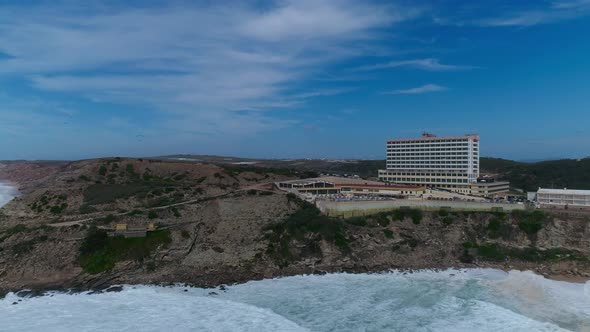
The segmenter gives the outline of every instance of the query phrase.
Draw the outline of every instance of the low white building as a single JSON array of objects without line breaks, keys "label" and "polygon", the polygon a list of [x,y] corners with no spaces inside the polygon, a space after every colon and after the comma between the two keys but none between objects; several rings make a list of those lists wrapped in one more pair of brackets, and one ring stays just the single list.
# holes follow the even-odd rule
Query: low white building
[{"label": "low white building", "polygon": [[566,208],[573,207],[590,208],[590,190],[553,189],[539,188],[537,192],[537,202],[542,207],[559,207]]},{"label": "low white building", "polygon": [[321,195],[339,195],[356,196],[360,195],[365,196],[382,196],[384,197],[391,196],[421,197],[425,191],[425,187],[421,186],[390,184],[381,182],[359,179],[327,176],[323,177],[275,182],[277,188],[288,191],[294,191],[301,194],[307,194],[312,196]]}]

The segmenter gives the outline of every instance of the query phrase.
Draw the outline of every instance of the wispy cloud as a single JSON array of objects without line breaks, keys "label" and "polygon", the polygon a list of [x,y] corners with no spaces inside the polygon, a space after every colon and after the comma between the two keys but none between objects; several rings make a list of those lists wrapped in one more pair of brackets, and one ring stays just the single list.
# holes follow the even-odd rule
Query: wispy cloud
[{"label": "wispy cloud", "polygon": [[280,119],[271,111],[300,104],[310,98],[344,92],[338,91],[303,91],[299,85],[329,65],[364,55],[381,36],[378,32],[397,23],[416,17],[418,10],[377,2],[360,2],[349,0],[288,0],[267,2],[263,8],[238,3],[228,6],[211,4],[137,8],[121,7],[83,11],[75,8],[56,6],[8,7],[0,11],[0,54],[7,55],[0,62],[0,74],[22,77],[30,81],[35,89],[82,97],[100,103],[112,103],[153,109],[170,115],[163,124],[187,130],[225,132],[253,132],[292,124],[293,120]]},{"label": "wispy cloud", "polygon": [[573,1],[561,1],[552,3],[549,7],[536,8],[527,10],[520,10],[512,12],[508,12],[495,17],[489,17],[476,20],[472,23],[481,26],[495,27],[512,26],[528,27],[543,24],[548,24],[577,18],[590,15],[590,0],[575,0]]},{"label": "wispy cloud", "polygon": [[430,58],[426,58],[424,59],[418,59],[404,60],[392,61],[384,63],[359,67],[358,70],[367,71],[385,69],[398,68],[403,67],[414,68],[429,71],[453,71],[475,69],[475,66],[442,64],[438,59]]},{"label": "wispy cloud", "polygon": [[397,90],[380,92],[382,93],[380,94],[392,94],[396,95],[401,94],[421,94],[434,92],[438,92],[448,90],[448,88],[446,87],[435,84],[427,84],[422,86],[413,88]]},{"label": "wispy cloud", "polygon": [[554,2],[552,5],[553,8],[562,9],[581,8],[581,7],[590,6],[590,0],[576,0],[572,1],[562,1]]}]

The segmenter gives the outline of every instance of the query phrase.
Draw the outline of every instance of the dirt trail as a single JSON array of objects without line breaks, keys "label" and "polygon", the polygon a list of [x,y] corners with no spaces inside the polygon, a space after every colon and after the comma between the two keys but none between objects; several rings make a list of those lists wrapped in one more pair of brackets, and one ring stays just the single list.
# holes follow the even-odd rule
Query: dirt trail
[{"label": "dirt trail", "polygon": [[[157,207],[145,208],[146,211],[159,210],[167,209],[173,207],[186,205],[198,203],[221,198],[228,196],[234,193],[243,191],[252,190],[266,191],[271,192],[275,191],[267,187],[273,183],[264,183],[240,188],[234,191],[214,196],[204,198],[194,199],[186,201],[175,203]],[[110,213],[90,218],[46,224],[49,226],[54,227],[69,227],[75,225],[81,225],[87,222],[89,222],[106,217],[108,215],[112,215],[116,217],[125,216],[129,212],[125,212],[121,213]]]}]

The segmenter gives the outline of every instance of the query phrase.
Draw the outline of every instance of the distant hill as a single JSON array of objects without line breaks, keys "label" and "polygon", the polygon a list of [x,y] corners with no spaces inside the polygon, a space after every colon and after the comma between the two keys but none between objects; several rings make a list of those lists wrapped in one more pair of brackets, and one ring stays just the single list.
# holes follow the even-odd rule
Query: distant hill
[{"label": "distant hill", "polygon": [[[539,187],[556,188],[590,189],[590,158],[554,160],[534,162],[521,162],[497,158],[482,157],[480,161],[481,173],[493,175],[498,179],[510,181],[512,187],[530,191],[535,190]],[[347,160],[311,159],[263,159],[192,155],[177,155],[173,156],[157,157],[163,159],[167,159],[230,165],[238,167],[263,167],[277,169],[284,168],[310,172],[322,173],[355,174],[365,178],[377,177],[378,169],[385,169],[385,160]]]},{"label": "distant hill", "polygon": [[590,189],[590,158],[578,159],[568,159],[544,161],[532,163],[519,162],[496,158],[481,158],[480,162],[482,173],[496,174],[498,178],[510,181],[512,187],[518,188],[529,191],[535,190],[539,187],[552,188]]}]

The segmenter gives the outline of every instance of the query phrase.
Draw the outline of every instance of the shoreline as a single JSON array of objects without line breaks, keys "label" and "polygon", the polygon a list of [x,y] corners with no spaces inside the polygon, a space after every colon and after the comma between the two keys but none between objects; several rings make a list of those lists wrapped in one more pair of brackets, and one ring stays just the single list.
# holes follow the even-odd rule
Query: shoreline
[{"label": "shoreline", "polygon": [[589,281],[590,277],[579,276],[564,274],[547,274],[531,269],[524,269],[508,268],[489,265],[491,266],[459,266],[442,268],[438,267],[428,268],[394,268],[382,270],[360,270],[342,269],[330,271],[320,271],[316,270],[308,273],[287,273],[274,275],[269,277],[253,278],[247,278],[232,282],[222,282],[213,284],[205,282],[188,282],[178,281],[156,282],[136,282],[121,283],[115,282],[105,282],[98,285],[86,286],[73,282],[60,285],[52,284],[40,284],[30,287],[15,289],[0,289],[0,300],[4,300],[8,294],[12,293],[20,297],[35,297],[44,296],[51,292],[71,294],[77,294],[89,292],[89,295],[94,294],[99,294],[105,292],[117,292],[123,290],[124,286],[135,286],[140,285],[162,287],[180,287],[210,289],[221,288],[243,284],[253,281],[269,280],[300,276],[335,274],[341,273],[346,274],[385,274],[394,272],[404,274],[411,274],[421,272],[440,272],[452,270],[460,271],[467,270],[488,269],[501,271],[507,273],[511,271],[524,272],[531,272],[536,275],[548,280],[582,285]]},{"label": "shoreline", "polygon": [[[0,179],[0,188],[7,188],[6,192],[0,191],[0,195],[6,194],[9,199],[5,202],[0,201],[0,208],[4,207],[7,204],[17,197],[19,197],[21,193],[20,194],[19,188],[19,184],[12,181]],[[2,196],[0,196],[1,200]]]}]

